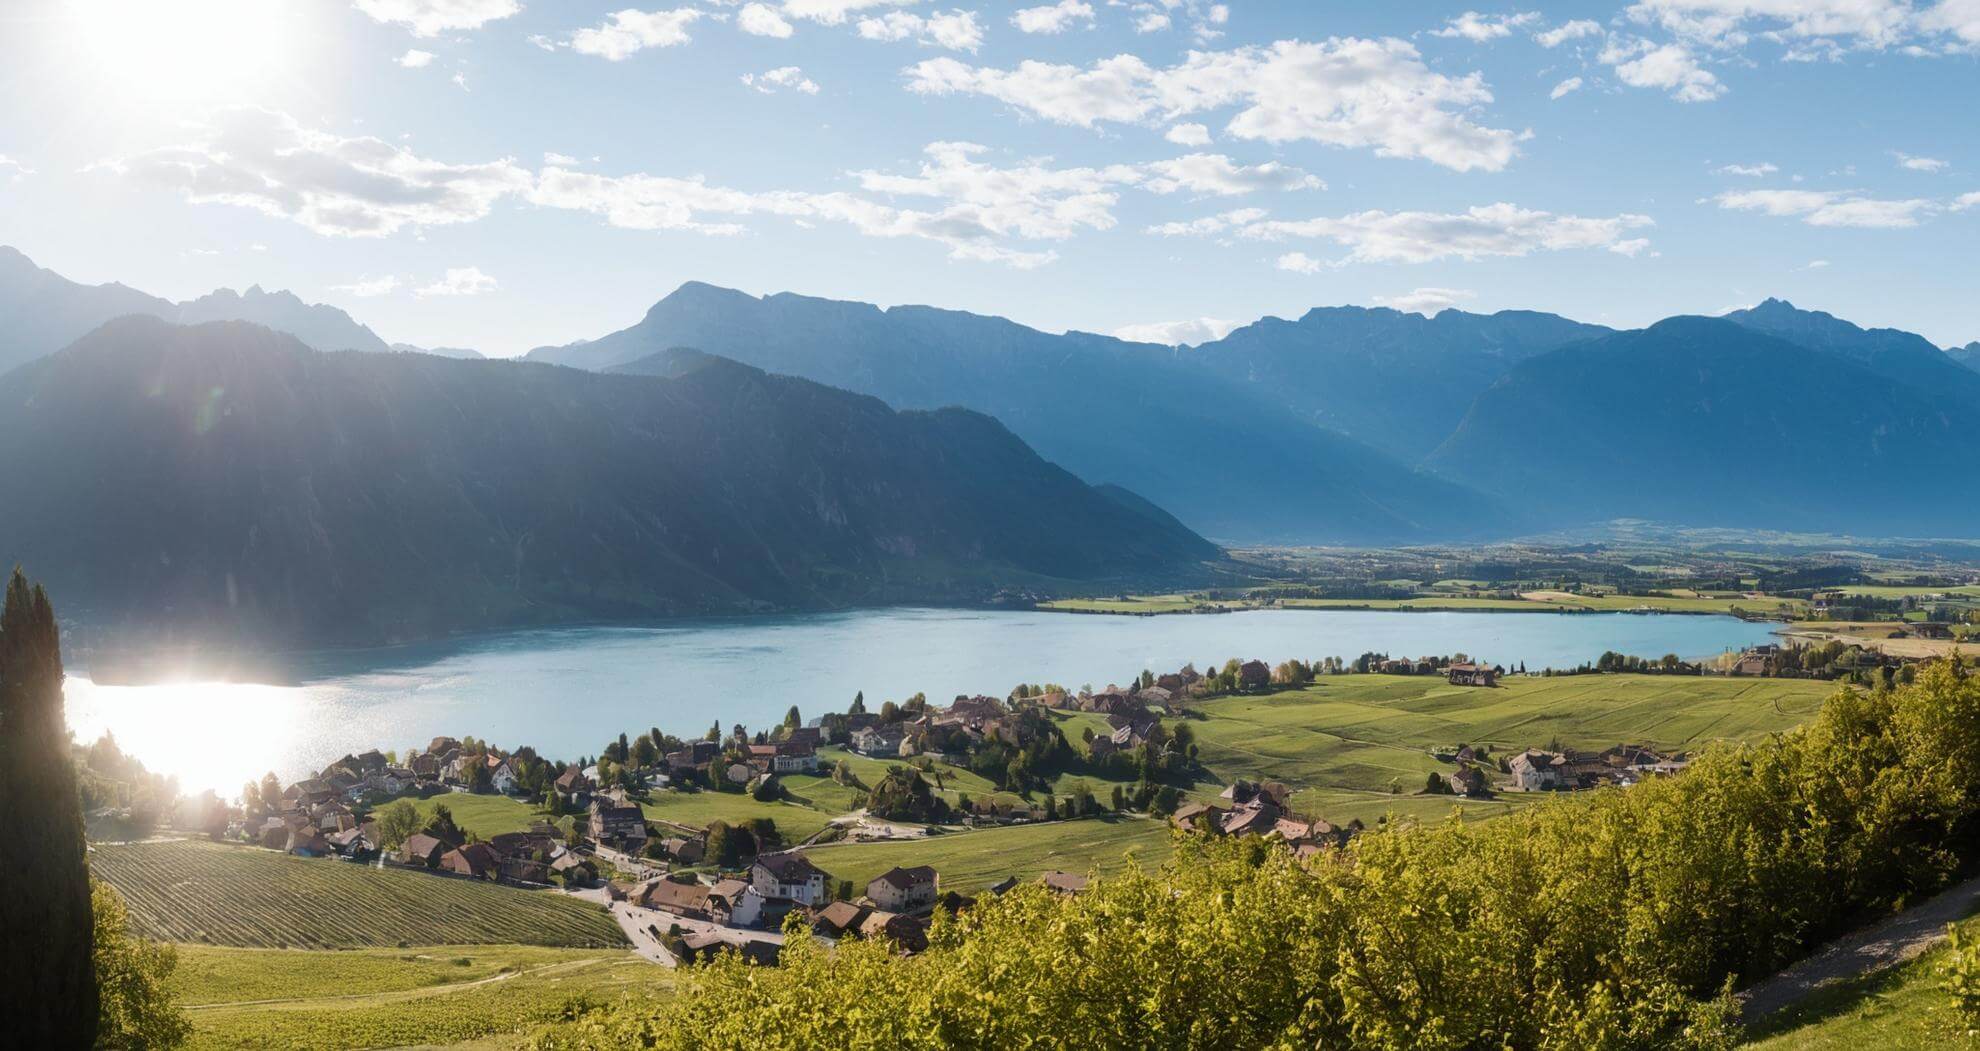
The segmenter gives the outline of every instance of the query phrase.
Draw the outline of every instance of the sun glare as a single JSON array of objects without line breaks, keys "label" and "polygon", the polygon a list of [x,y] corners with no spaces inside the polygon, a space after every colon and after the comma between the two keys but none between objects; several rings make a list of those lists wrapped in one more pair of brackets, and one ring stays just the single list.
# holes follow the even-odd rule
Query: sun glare
[{"label": "sun glare", "polygon": [[83,72],[98,89],[119,99],[164,102],[253,102],[256,90],[280,75],[295,54],[296,12],[290,0],[74,0],[66,6],[65,40]]}]

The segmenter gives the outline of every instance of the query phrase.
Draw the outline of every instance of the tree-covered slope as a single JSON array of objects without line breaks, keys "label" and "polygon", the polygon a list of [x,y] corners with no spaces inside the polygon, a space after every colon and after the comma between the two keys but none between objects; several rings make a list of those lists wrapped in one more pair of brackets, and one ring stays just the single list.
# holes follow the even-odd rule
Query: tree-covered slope
[{"label": "tree-covered slope", "polygon": [[1969,535],[1980,501],[1958,480],[1971,473],[1970,445],[1977,414],[1959,398],[1918,389],[1844,357],[1802,347],[1717,318],[1673,318],[1641,331],[1617,334],[1529,359],[1479,397],[1455,433],[1431,458],[1431,465],[1454,478],[1526,499],[1561,523],[1628,517],[1706,525],[1869,532],[1887,535]]},{"label": "tree-covered slope", "polygon": [[371,642],[522,623],[849,603],[986,597],[1000,584],[1174,574],[1219,554],[1191,532],[1132,509],[1042,459],[993,419],[962,410],[895,412],[877,400],[708,357],[674,377],[608,376],[540,365],[401,354],[313,353],[294,339],[239,322],[182,327],[135,316],[110,323],[61,352],[0,377],[0,492],[0,548],[68,595],[67,610],[89,624],[153,637],[227,635],[290,643]]},{"label": "tree-covered slope", "polygon": [[640,323],[595,341],[532,351],[531,359],[594,369],[612,369],[673,347],[694,347],[768,369],[867,393],[908,409],[960,405],[995,416],[1046,457],[1092,482],[1120,484],[1157,503],[1200,532],[1226,539],[1386,543],[1487,534],[1505,525],[1504,510],[1481,496],[1419,472],[1394,456],[1314,424],[1248,385],[1224,378],[1171,349],[1080,333],[1048,334],[999,318],[921,307],[891,308],[783,294],[762,298],[692,282],[657,303]]}]

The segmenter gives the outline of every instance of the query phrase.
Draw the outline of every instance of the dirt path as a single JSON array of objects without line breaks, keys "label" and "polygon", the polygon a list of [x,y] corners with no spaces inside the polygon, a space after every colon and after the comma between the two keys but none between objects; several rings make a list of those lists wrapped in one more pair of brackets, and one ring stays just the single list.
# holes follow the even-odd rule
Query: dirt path
[{"label": "dirt path", "polygon": [[1980,908],[1980,877],[1955,886],[1921,904],[1836,941],[1814,955],[1738,994],[1744,1020],[1750,1023],[1796,1003],[1830,985],[1903,963],[1930,949],[1944,938],[1947,925],[1963,918]]}]

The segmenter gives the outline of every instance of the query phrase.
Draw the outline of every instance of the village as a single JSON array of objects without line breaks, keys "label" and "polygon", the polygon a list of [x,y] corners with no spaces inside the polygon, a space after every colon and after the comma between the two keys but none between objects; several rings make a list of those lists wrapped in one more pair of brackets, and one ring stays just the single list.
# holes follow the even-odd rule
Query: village
[{"label": "village", "polygon": [[[917,697],[870,712],[860,697],[846,710],[757,732],[714,725],[703,739],[682,740],[658,731],[610,742],[599,757],[552,763],[526,747],[509,751],[470,738],[438,737],[401,755],[373,750],[340,758],[309,778],[281,787],[271,776],[248,788],[227,837],[298,856],[422,870],[440,878],[491,881],[521,889],[577,895],[606,906],[643,953],[664,964],[690,963],[729,947],[756,963],[775,963],[784,932],[795,922],[823,940],[886,937],[903,953],[923,948],[935,913],[968,909],[973,898],[943,889],[940,873],[928,865],[896,865],[858,887],[813,863],[807,850],[821,842],[926,837],[948,827],[1009,826],[1129,811],[1165,818],[1178,835],[1267,837],[1303,857],[1344,845],[1364,828],[1359,819],[1338,824],[1297,810],[1287,783],[1236,779],[1214,796],[1198,788],[1191,701],[1224,695],[1266,695],[1332,674],[1434,676],[1453,686],[1494,690],[1508,669],[1460,656],[1407,659],[1368,653],[1353,661],[1236,661],[1204,674],[1192,666],[1099,689],[1020,685],[1007,698],[959,697],[940,709]],[[1472,798],[1624,785],[1681,770],[1688,759],[1625,743],[1598,753],[1532,747],[1501,759],[1483,746],[1457,745],[1431,752],[1450,772],[1430,775],[1420,793]],[[829,779],[864,791],[867,805],[799,842],[787,842],[772,819],[696,824],[656,818],[641,806],[667,794],[725,792],[761,801],[777,801],[790,777]],[[548,812],[525,829],[478,837],[457,826],[447,801],[475,795],[512,797]],[[975,800],[936,793],[936,761],[988,773],[1004,791]],[[1117,782],[1109,799],[1055,797],[1051,774],[1079,770]],[[1034,879],[1055,893],[1078,894],[1088,878],[1080,872],[1048,871]],[[866,786],[849,769],[854,756],[886,763],[886,774]],[[1015,874],[977,892],[1000,895],[1020,883]],[[1075,741],[1066,729],[1074,719],[1085,723]]]}]

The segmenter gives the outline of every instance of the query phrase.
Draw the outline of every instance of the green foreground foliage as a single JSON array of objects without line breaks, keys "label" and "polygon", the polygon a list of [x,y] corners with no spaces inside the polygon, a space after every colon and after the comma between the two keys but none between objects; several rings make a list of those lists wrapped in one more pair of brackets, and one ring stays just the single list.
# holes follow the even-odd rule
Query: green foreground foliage
[{"label": "green foreground foliage", "polygon": [[132,935],[127,911],[119,895],[109,885],[93,879],[94,959],[100,1004],[96,1041],[99,1048],[144,1051],[180,1046],[190,1032],[190,1024],[175,1001],[170,983],[179,959],[174,946],[150,942]]},{"label": "green foreground foliage", "polygon": [[1266,841],[1186,842],[1161,870],[1104,877],[1070,900],[1027,886],[935,926],[927,954],[899,958],[882,942],[847,942],[831,952],[798,933],[778,970],[752,969],[731,955],[690,973],[679,997],[587,1012],[540,1037],[540,1047],[1005,1047],[1711,1048],[1729,1047],[1739,1036],[1730,989],[1769,973],[1850,924],[1938,889],[1972,856],[1980,804],[1980,684],[1944,662],[1897,691],[1838,692],[1809,726],[1754,744],[1714,748],[1682,776],[1535,805],[1492,822],[1400,827],[1360,836],[1348,850],[1303,863]]}]

